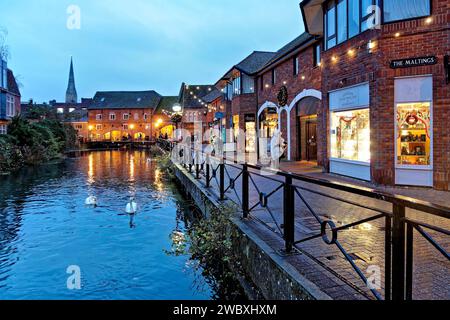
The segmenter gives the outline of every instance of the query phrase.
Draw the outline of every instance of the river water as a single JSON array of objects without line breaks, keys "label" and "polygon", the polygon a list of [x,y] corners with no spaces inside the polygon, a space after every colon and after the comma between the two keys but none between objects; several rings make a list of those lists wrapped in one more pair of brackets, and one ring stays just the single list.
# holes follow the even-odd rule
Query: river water
[{"label": "river water", "polygon": [[[177,256],[166,253],[172,246],[172,235],[174,231],[185,233],[187,226],[188,204],[154,161],[149,161],[149,155],[140,151],[104,151],[87,153],[71,157],[61,162],[25,169],[10,176],[0,177],[0,299],[197,299],[204,300],[213,298],[216,294],[213,283],[202,276],[202,272],[192,266],[196,264],[186,255]],[[135,195],[140,211],[133,217],[125,213],[125,207],[131,195]],[[91,195],[97,197],[99,206],[95,208],[85,207],[85,199]]]}]

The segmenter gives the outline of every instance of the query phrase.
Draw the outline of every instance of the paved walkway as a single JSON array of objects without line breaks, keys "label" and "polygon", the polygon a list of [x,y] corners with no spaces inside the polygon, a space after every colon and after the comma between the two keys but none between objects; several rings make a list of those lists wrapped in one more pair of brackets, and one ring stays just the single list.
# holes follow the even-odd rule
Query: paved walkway
[{"label": "paved walkway", "polygon": [[359,186],[377,189],[386,192],[410,197],[448,207],[450,207],[450,192],[446,191],[438,191],[431,188],[411,187],[403,187],[397,186],[395,187],[378,185],[352,178],[323,172],[321,167],[318,167],[316,163],[312,162],[281,162],[280,169],[284,171],[312,176],[318,178],[324,179],[335,182],[348,183]]},{"label": "paved walkway", "polygon": [[[362,205],[380,210],[392,212],[392,205],[388,203],[295,180],[296,191],[295,210],[296,241],[320,234],[320,226],[313,214],[324,220],[332,220],[338,227],[377,215],[376,211],[362,208],[356,205]],[[350,300],[359,299],[375,299],[373,294],[345,258],[341,250],[335,245],[327,245],[320,237],[297,245],[300,254],[285,258],[302,274],[334,299]],[[250,197],[251,217],[246,223],[277,252],[285,246],[282,238],[283,188],[277,189],[282,183],[282,178],[277,176],[266,176],[260,172],[251,170]],[[414,232],[414,279],[413,283],[414,299],[450,299],[450,265],[447,259],[419,234]],[[378,269],[384,274],[385,247],[384,243],[385,229],[385,217],[338,232],[338,238],[343,250],[351,257],[352,261],[367,278],[372,275],[371,270]],[[226,176],[227,198],[239,204],[241,203],[241,167],[231,164],[226,164]],[[450,222],[446,219],[432,216],[412,210],[407,210],[407,216],[450,231]],[[446,204],[448,199],[442,199],[432,192],[433,198],[428,198],[427,193],[409,189],[398,190],[394,188],[396,193],[412,196],[419,195],[424,200],[435,199],[437,203]],[[428,232],[446,251],[450,249],[450,238],[433,231]],[[316,168],[303,164],[306,168],[306,174],[339,181],[346,180],[322,173]],[[218,197],[218,171],[217,176],[212,179],[210,191]],[[260,202],[260,193],[270,195],[267,207],[263,207]],[[381,278],[381,287],[377,292],[384,298],[384,276]],[[355,204],[350,204],[330,198],[330,196],[344,199]],[[229,187],[231,180],[235,180],[234,188]],[[201,181],[206,182],[203,176]]]}]

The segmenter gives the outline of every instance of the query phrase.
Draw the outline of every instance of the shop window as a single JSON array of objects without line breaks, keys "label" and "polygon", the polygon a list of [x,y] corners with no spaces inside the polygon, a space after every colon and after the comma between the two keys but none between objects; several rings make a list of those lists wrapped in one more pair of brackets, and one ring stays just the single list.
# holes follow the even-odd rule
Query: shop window
[{"label": "shop window", "polygon": [[403,165],[430,166],[431,162],[431,106],[429,102],[425,103],[411,103],[397,104],[397,165]]},{"label": "shop window", "polygon": [[384,22],[391,22],[409,19],[423,17],[431,15],[431,0],[413,0],[415,1],[407,0],[384,0],[383,7],[383,14]]},{"label": "shop window", "polygon": [[234,115],[232,119],[233,121],[233,127],[234,137],[235,141],[237,141],[239,134],[239,129],[240,131],[239,124],[239,115]]},{"label": "shop window", "polygon": [[332,123],[331,128],[331,150],[333,158],[349,160],[353,161],[370,162],[370,114],[369,109],[361,109],[359,110],[336,112],[332,113],[331,119]]}]

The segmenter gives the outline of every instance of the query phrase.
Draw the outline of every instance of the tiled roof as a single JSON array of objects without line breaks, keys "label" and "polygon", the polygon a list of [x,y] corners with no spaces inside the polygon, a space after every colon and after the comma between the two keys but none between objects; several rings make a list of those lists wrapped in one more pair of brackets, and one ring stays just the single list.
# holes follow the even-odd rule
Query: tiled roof
[{"label": "tiled roof", "polygon": [[241,71],[249,75],[252,75],[256,73],[269,61],[274,57],[276,53],[272,52],[267,52],[255,51],[234,67]]},{"label": "tiled roof", "polygon": [[97,92],[94,97],[93,101],[89,109],[95,110],[102,109],[121,109],[128,108],[132,109],[149,108],[157,108],[161,99],[161,97],[157,92],[153,91],[135,91],[131,92],[120,91],[116,92]]},{"label": "tiled roof", "polygon": [[218,90],[215,87],[210,93],[203,98],[203,100],[207,103],[211,103],[217,99],[221,97],[222,97],[223,93]]},{"label": "tiled roof", "polygon": [[179,102],[183,105],[184,108],[191,109],[197,109],[206,108],[206,102],[204,99],[205,97],[215,90],[218,90],[212,85],[187,85],[183,83],[180,92]]},{"label": "tiled roof", "polygon": [[160,114],[164,112],[165,111],[172,112],[172,111],[174,104],[178,103],[178,96],[165,96],[167,97],[162,97],[156,110],[155,113]]},{"label": "tiled roof", "polygon": [[260,71],[268,67],[293,51],[297,49],[303,45],[307,42],[315,38],[311,35],[307,33],[303,33],[292,41],[286,45],[276,52],[276,53],[266,64],[261,67],[259,71]]},{"label": "tiled roof", "polygon": [[13,70],[8,69],[7,72],[7,77],[8,91],[12,94],[19,96],[21,96],[20,91],[18,86],[14,75],[12,71]]},{"label": "tiled roof", "polygon": [[254,75],[274,57],[276,53],[274,52],[267,52],[255,51],[243,60],[236,65],[233,66],[216,84],[223,80],[227,80],[233,77],[233,70],[236,69],[248,75]]}]

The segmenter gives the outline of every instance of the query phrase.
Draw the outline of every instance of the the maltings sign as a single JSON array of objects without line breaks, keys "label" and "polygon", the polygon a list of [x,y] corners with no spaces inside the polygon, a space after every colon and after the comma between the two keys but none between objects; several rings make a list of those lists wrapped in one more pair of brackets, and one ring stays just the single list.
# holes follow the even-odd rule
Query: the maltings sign
[{"label": "the maltings sign", "polygon": [[416,67],[433,65],[437,64],[438,60],[437,57],[433,56],[427,56],[429,57],[424,57],[412,58],[395,60],[391,61],[390,66],[393,69],[403,68]]}]

